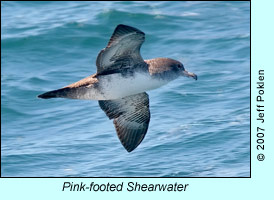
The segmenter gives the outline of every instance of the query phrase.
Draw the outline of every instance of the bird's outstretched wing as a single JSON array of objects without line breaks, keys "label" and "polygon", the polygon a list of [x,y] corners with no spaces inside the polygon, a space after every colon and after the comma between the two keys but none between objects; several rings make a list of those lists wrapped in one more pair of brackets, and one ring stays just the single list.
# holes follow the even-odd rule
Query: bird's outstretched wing
[{"label": "bird's outstretched wing", "polygon": [[148,94],[146,92],[114,100],[99,100],[99,104],[101,108],[106,114],[110,119],[114,119],[113,123],[114,123],[116,130],[118,136],[122,144],[127,151],[130,152],[132,151],[141,143],[145,136],[148,128],[150,119],[149,100]]},{"label": "bird's outstretched wing", "polygon": [[145,39],[145,34],[141,31],[135,28],[125,25],[120,24],[116,28],[113,33],[106,48],[105,48],[98,54],[96,62],[97,68],[97,74],[106,74],[115,72],[115,71],[123,69],[145,64],[146,65],[143,59],[140,54],[140,48]]}]

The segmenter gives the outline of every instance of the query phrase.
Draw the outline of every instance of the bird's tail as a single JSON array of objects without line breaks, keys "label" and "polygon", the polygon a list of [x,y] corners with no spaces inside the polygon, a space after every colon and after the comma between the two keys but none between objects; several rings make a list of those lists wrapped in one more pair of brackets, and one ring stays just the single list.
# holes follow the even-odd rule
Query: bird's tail
[{"label": "bird's tail", "polygon": [[38,98],[48,99],[51,98],[66,98],[68,96],[69,88],[62,88],[60,89],[54,90],[38,95]]}]

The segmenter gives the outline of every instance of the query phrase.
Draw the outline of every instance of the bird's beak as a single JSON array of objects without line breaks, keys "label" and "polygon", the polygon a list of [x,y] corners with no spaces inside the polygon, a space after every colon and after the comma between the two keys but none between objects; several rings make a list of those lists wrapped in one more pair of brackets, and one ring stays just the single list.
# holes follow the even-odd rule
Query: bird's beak
[{"label": "bird's beak", "polygon": [[183,76],[190,77],[191,77],[196,80],[198,79],[197,75],[193,73],[189,72],[185,70],[183,72]]}]

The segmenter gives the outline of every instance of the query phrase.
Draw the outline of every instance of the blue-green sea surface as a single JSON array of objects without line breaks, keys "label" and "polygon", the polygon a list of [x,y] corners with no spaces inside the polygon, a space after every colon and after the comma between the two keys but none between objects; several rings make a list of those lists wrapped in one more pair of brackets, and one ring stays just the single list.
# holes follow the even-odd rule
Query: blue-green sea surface
[{"label": "blue-green sea surface", "polygon": [[[46,176],[53,177],[70,176],[85,177],[114,176],[143,177],[147,176],[162,177],[248,177],[250,173],[250,2],[79,2],[1,2],[1,176],[6,177],[35,177]],[[118,24],[126,24],[137,28],[146,33],[146,40],[141,49],[141,53],[144,59],[159,57],[168,57],[181,61],[186,69],[198,75],[198,81],[182,77],[158,89],[148,92],[150,98],[151,120],[146,137],[137,149],[130,153],[125,150],[118,139],[113,124],[99,107],[97,101],[62,99],[38,99],[37,95],[50,90],[57,89],[86,77],[96,72],[95,62],[99,51],[106,46],[113,31]]]}]

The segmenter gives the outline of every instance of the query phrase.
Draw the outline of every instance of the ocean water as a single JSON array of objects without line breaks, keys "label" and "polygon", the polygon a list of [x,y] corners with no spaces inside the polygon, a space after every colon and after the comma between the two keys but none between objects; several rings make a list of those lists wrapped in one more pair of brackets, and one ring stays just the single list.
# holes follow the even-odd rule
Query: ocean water
[{"label": "ocean water", "polygon": [[[248,177],[250,173],[250,2],[1,2],[1,176],[6,177],[99,177],[104,176],[137,177]],[[47,91],[59,88],[79,80],[96,72],[95,60],[99,51],[105,47],[114,29],[119,24],[126,24],[137,28],[146,33],[146,40],[141,49],[141,53],[144,59],[159,57],[168,57],[181,61],[187,70],[198,74],[198,81],[182,77],[158,89],[148,92],[150,99],[151,121],[146,137],[137,149],[129,153],[121,146],[112,123],[99,107],[97,101],[61,99],[38,99],[37,95]]]}]

